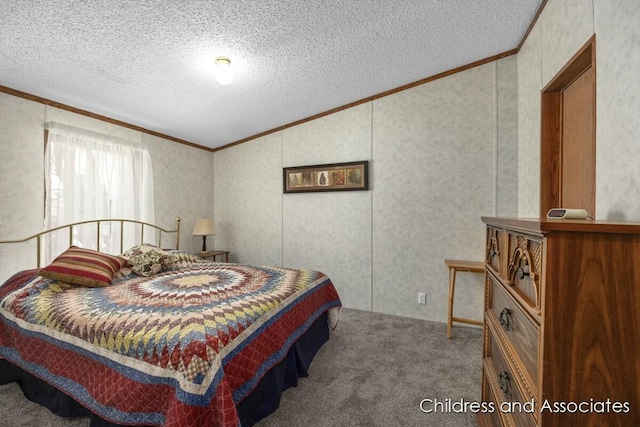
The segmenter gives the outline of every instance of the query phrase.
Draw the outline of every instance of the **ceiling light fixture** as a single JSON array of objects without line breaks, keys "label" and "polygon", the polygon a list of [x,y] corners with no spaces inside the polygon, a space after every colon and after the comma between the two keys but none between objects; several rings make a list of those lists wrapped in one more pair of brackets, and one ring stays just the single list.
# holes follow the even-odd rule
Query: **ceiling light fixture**
[{"label": "ceiling light fixture", "polygon": [[221,56],[216,58],[216,66],[214,72],[215,77],[219,84],[226,86],[232,83],[234,77],[232,72],[231,65],[231,60],[227,57]]}]

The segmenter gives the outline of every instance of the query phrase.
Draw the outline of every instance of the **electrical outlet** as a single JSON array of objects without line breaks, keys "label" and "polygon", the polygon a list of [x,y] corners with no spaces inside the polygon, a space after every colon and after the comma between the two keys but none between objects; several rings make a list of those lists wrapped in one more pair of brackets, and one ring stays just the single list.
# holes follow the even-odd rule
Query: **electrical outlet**
[{"label": "electrical outlet", "polygon": [[426,294],[424,293],[418,293],[418,304],[422,304],[422,305],[426,304]]}]

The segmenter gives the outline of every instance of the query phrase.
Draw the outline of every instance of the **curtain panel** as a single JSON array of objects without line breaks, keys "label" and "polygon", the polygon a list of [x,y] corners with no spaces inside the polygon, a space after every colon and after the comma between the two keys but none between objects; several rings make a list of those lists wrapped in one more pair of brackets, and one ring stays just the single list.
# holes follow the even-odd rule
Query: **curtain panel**
[{"label": "curtain panel", "polygon": [[[45,154],[45,229],[80,221],[107,218],[130,219],[154,223],[153,173],[150,153],[143,143],[124,139],[54,122],[46,122],[45,127],[48,132]],[[120,252],[120,223],[105,223],[101,226],[99,244],[95,227],[74,227],[71,244],[115,254]],[[69,247],[69,232],[66,228],[46,240],[43,249],[46,263]],[[124,230],[128,240],[121,243],[125,250],[140,242],[138,230]],[[145,235],[145,243],[155,243],[155,235]]]}]

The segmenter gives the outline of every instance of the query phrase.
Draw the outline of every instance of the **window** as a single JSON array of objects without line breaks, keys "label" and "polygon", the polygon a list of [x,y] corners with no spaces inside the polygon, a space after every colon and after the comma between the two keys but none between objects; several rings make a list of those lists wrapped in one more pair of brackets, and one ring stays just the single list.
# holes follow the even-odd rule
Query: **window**
[{"label": "window", "polygon": [[[46,128],[48,132],[45,153],[45,229],[80,221],[108,218],[130,219],[154,223],[153,175],[150,155],[144,144],[48,121]],[[93,227],[74,226],[72,244],[111,253],[120,253],[120,223],[104,223],[100,230],[100,247],[98,248],[97,230]],[[69,229],[63,229],[44,242],[44,260],[49,261],[57,254],[67,249],[69,245]],[[131,232],[131,240],[122,244],[127,248],[137,243]]]}]

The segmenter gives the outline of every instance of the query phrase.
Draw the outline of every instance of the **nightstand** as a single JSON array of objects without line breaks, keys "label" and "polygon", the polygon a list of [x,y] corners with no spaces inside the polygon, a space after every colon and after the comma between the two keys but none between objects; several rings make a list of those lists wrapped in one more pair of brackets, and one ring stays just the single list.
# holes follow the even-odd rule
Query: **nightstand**
[{"label": "nightstand", "polygon": [[199,252],[198,256],[199,255],[202,258],[206,258],[204,259],[211,257],[213,261],[215,261],[217,256],[221,256],[224,255],[224,262],[228,262],[228,256],[230,251],[218,250],[211,250],[209,251],[203,252]]}]

